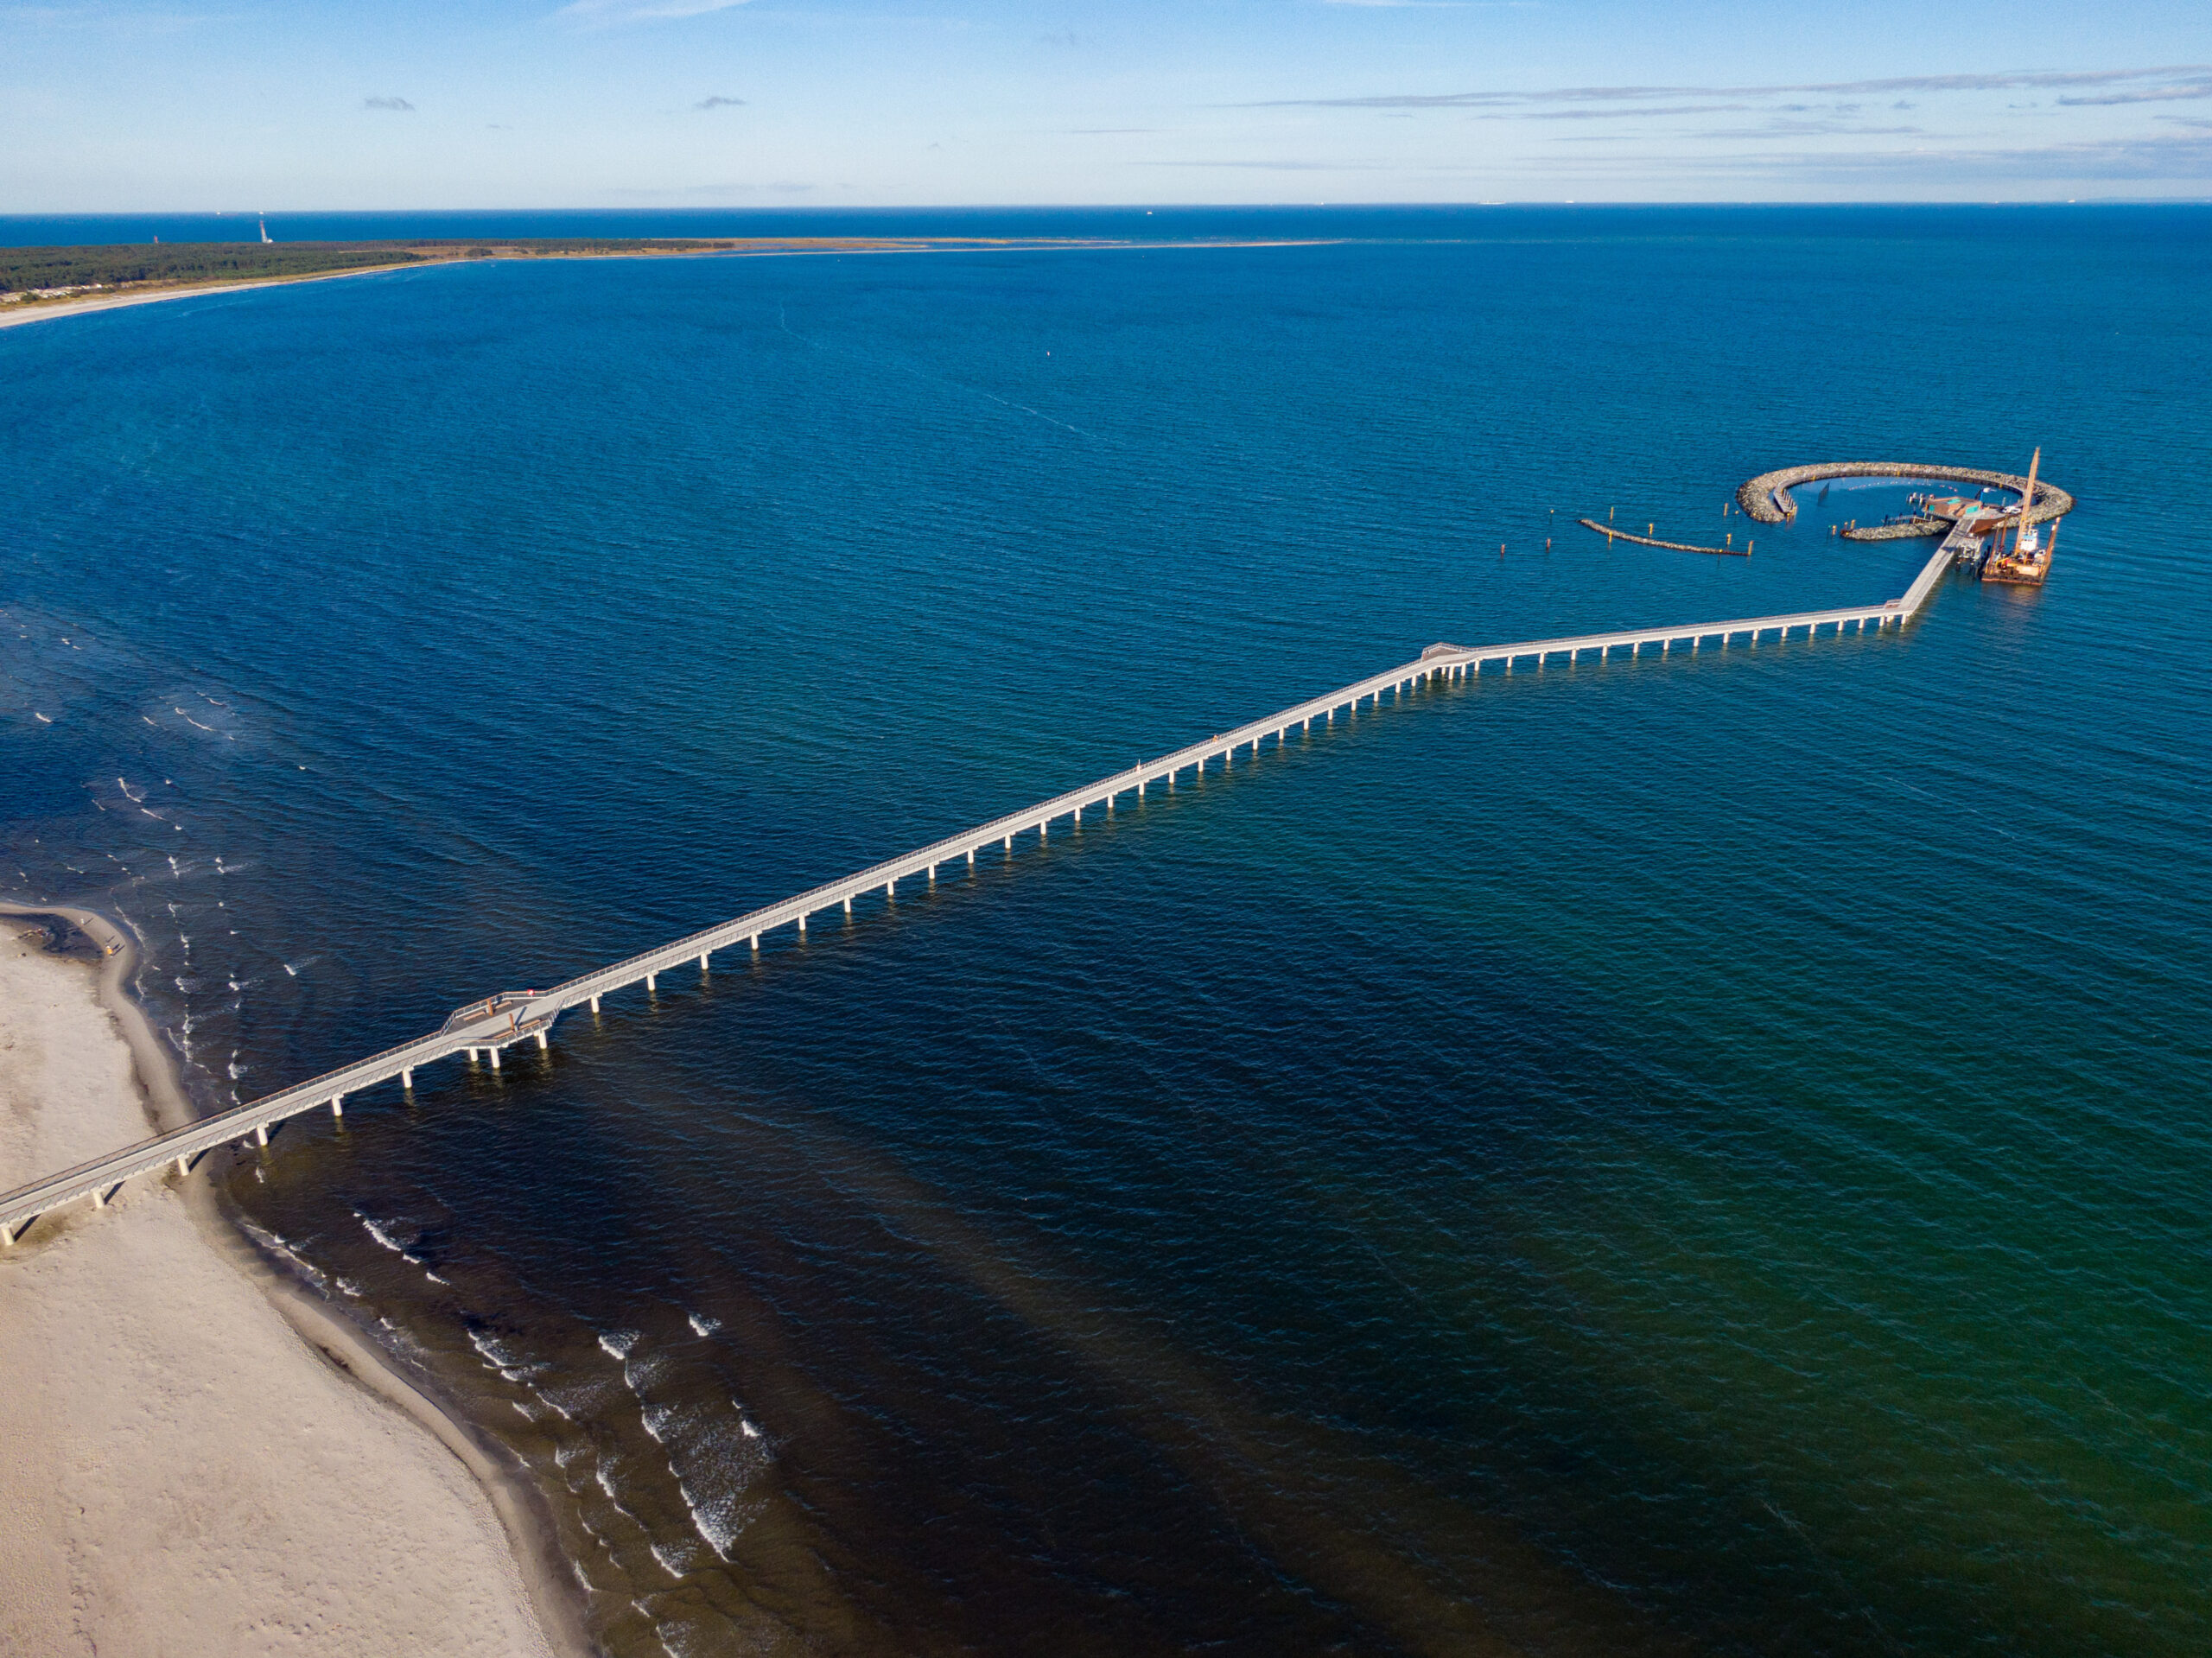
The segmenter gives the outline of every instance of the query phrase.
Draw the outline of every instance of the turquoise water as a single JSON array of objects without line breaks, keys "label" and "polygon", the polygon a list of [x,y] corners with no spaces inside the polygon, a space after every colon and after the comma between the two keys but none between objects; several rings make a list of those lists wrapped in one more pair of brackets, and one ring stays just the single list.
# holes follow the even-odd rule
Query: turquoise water
[{"label": "turquoise water", "polygon": [[209,1105],[252,1096],[429,1026],[472,994],[552,981],[1414,655],[1420,648],[1878,600],[1903,591],[1928,543],[1844,544],[1827,527],[1900,509],[1907,484],[1836,490],[1738,561],[1605,545],[1584,513],[1707,542],[1742,477],[1801,460],[1896,457],[2045,471],[2081,499],[2041,592],[1948,583],[1906,633],[1516,673],[1389,705],[1066,836],[563,1024],[554,1047],[296,1124],[225,1177],[248,1219],[541,1476],[609,1648],[688,1655],[805,1643],[849,1652],[2197,1653],[2212,1633],[2206,880],[2208,615],[2189,482],[2208,468],[2207,212],[2050,216],[1999,260],[1943,214],[1522,213],[1456,241],[1061,254],[474,265],[170,303],[2,332],[0,754],[8,896],[116,907],[149,939],[141,986]]}]

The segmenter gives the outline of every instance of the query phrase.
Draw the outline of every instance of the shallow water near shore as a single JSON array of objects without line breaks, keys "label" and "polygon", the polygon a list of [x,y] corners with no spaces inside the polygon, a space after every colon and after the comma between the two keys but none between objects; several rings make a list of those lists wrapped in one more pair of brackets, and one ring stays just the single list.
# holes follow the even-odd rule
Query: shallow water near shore
[{"label": "shallow water near shore", "polygon": [[[2052,218],[2012,259],[1963,258],[1945,215],[1528,213],[1448,244],[454,267],[144,307],[2,335],[0,760],[8,896],[120,911],[147,942],[140,987],[207,1105],[248,1098],[425,1028],[475,994],[548,983],[1414,655],[1421,648],[1876,600],[1904,591],[1930,543],[1842,543],[1828,527],[1903,510],[1906,485],[1806,492],[1794,528],[1722,516],[1750,473],[1833,457],[2044,468],[2079,499],[2043,591],[1948,582],[1907,632],[1495,675],[1360,714],[1064,834],[563,1021],[554,1043],[295,1122],[229,1178],[247,1217],[545,1481],[600,1636],[615,1653],[721,1654],[787,1639],[850,1652],[2196,1653],[2212,1635],[2208,920],[2203,854],[2210,617],[2179,481],[2208,463],[2208,212]],[[1687,541],[1757,538],[1748,561],[1606,544],[1574,518]],[[2002,342],[2027,378],[1950,373]]]}]

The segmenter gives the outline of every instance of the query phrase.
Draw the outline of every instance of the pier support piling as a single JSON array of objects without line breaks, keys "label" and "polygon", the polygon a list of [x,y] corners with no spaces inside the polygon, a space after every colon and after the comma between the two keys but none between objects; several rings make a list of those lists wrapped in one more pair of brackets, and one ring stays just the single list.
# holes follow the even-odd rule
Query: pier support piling
[{"label": "pier support piling", "polygon": [[[657,974],[649,972],[645,976],[645,983],[649,994],[654,994],[657,990]],[[493,1057],[493,1064],[497,1064],[496,1049],[487,1051],[492,1052]],[[804,926],[804,922],[802,918],[802,931]]]},{"label": "pier support piling", "polygon": [[497,1045],[486,1048],[486,1051],[488,1057],[491,1068],[495,1070],[500,1069],[501,1064],[499,1049]]},{"label": "pier support piling", "polygon": [[541,1051],[547,1050],[550,1046],[548,1032],[541,1028],[536,1034],[537,1044]]},{"label": "pier support piling", "polygon": [[329,1108],[334,1121],[341,1120],[343,1115],[343,1095],[333,1096],[329,1102]]},{"label": "pier support piling", "polygon": [[265,1123],[257,1125],[255,1130],[257,1145],[265,1148],[269,1140],[268,1128]]},{"label": "pier support piling", "polygon": [[0,1223],[0,1247],[12,1248],[19,1235],[17,1227],[9,1223]]},{"label": "pier support piling", "polygon": [[[401,1072],[401,1078],[404,1090],[412,1090],[413,1067],[404,1067]],[[594,997],[593,1001],[594,1011],[597,1010],[597,998]]]}]

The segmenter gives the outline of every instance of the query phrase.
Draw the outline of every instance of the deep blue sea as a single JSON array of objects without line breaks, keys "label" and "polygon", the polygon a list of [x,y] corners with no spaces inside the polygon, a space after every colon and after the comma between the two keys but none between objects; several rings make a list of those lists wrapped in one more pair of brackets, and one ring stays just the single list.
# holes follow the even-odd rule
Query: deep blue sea
[{"label": "deep blue sea", "polygon": [[[212,1108],[430,1028],[467,998],[560,979],[1452,641],[1470,644],[1875,600],[1902,593],[1930,544],[1842,543],[1829,526],[1901,509],[1908,485],[1838,486],[1786,530],[1722,516],[1744,477],[1802,461],[1887,459],[2044,471],[2080,499],[2041,591],[1948,581],[1906,632],[1489,676],[1382,708],[839,921],[614,998],[494,1074],[448,1065],[292,1126],[225,1178],[249,1223],[543,1480],[597,1634],[613,1653],[2196,1655],[2212,1648],[2212,632],[2197,481],[2212,471],[2212,210],[1557,210],[1185,216],[1166,233],[1109,214],[816,217],[836,232],[1313,236],[1316,246],[473,264],[161,303],[0,331],[0,896],[119,911],[149,944],[139,986]],[[1678,541],[1757,537],[1749,560],[1611,545],[1573,522],[1608,513]],[[673,216],[522,215],[513,233],[683,233]],[[698,234],[794,227],[758,213],[698,219]]]}]

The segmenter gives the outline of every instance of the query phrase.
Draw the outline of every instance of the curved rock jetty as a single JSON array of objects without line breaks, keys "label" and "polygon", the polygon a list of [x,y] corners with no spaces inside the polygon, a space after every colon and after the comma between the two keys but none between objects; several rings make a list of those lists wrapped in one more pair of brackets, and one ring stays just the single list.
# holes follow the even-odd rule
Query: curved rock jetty
[{"label": "curved rock jetty", "polygon": [[[2031,486],[2027,477],[1985,469],[1884,462],[1837,462],[1782,468],[1756,476],[1739,486],[1735,499],[1745,514],[1758,523],[1773,524],[1794,520],[1797,508],[1789,491],[1801,485],[1841,478],[1884,477],[1940,480],[2008,488],[2024,497]],[[2074,497],[2045,480],[2038,480],[2026,521],[2031,524],[2054,520],[2073,511]],[[1900,538],[1942,532],[1945,520],[1926,518],[1907,524],[1878,526],[1846,532],[1853,540]]]}]

